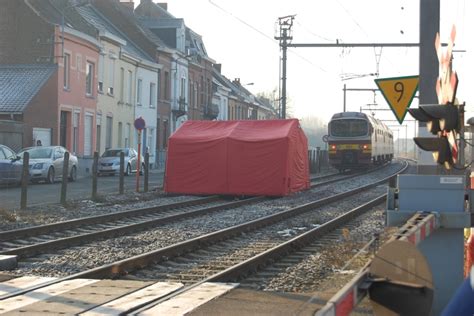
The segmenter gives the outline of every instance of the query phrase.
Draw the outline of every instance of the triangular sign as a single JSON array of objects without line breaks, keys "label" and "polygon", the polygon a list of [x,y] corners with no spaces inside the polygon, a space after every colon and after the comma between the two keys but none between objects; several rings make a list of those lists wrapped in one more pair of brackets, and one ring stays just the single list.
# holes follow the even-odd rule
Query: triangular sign
[{"label": "triangular sign", "polygon": [[378,87],[381,91],[385,99],[388,103],[391,109],[395,115],[399,123],[402,124],[404,119],[418,88],[419,76],[408,76],[406,77],[400,77],[377,79],[374,80]]}]

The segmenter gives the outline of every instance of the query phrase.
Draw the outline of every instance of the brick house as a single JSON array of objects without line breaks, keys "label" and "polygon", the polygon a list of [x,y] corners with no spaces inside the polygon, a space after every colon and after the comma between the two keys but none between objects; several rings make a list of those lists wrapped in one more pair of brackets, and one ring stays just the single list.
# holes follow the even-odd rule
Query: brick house
[{"label": "brick house", "polygon": [[[95,37],[92,29],[78,19],[74,24],[76,28],[71,28],[72,20],[64,17],[64,12],[71,9],[69,2],[54,0],[3,0],[0,12],[0,64],[21,65],[34,64],[38,66],[55,69],[48,79],[43,80],[43,87],[39,88],[37,93],[18,115],[9,117],[11,121],[21,121],[24,126],[21,146],[31,146],[34,137],[49,138],[51,145],[62,145],[75,154],[82,160],[90,160],[95,146],[95,128],[97,100],[97,92],[95,88],[97,81],[97,66],[99,58],[99,44]],[[34,112],[36,116],[34,121],[28,120],[29,114]],[[87,164],[80,163],[80,167],[88,168]],[[22,69],[33,71],[34,67]],[[34,133],[36,127],[38,133]]]},{"label": "brick house", "polygon": [[4,144],[17,151],[24,147],[33,146],[37,140],[41,140],[43,145],[50,145],[52,141],[53,137],[57,137],[57,129],[53,129],[50,124],[51,120],[57,120],[57,106],[58,102],[57,85],[57,68],[55,65],[27,64],[14,64],[12,65],[0,65],[0,144]]}]

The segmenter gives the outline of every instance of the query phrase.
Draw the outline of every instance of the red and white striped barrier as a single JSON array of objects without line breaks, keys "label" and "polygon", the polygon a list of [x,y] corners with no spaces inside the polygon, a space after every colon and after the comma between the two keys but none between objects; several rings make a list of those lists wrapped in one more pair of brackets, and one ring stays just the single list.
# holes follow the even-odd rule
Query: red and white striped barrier
[{"label": "red and white striped barrier", "polygon": [[[369,268],[372,262],[369,262],[360,272],[335,295],[331,298],[323,308],[316,313],[316,316],[348,316],[363,298],[367,295],[368,291],[370,278]],[[398,240],[410,242],[415,246],[434,232],[438,225],[435,214],[423,212],[424,213],[417,213],[411,218],[399,230],[387,243],[394,240]]]},{"label": "red and white striped barrier", "polygon": [[316,313],[316,316],[343,316],[350,315],[351,312],[366,295],[367,293],[366,289],[362,289],[362,285],[368,278],[368,263],[361,271],[335,295],[331,298],[323,308]]},{"label": "red and white striped barrier", "polygon": [[396,239],[404,241],[408,241],[416,246],[422,241],[428,237],[437,227],[437,223],[435,214],[431,213],[417,213],[409,220],[407,222],[391,240]]}]

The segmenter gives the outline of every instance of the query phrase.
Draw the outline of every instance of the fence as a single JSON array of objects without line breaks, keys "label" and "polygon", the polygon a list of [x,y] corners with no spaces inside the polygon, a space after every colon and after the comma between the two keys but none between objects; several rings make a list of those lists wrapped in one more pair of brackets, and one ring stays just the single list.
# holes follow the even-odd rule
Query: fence
[{"label": "fence", "polygon": [[[7,173],[11,172],[10,182],[0,183],[0,209],[24,209],[42,204],[62,203],[67,205],[68,201],[82,199],[99,199],[108,194],[121,194],[129,192],[143,192],[160,189],[163,185],[164,169],[166,162],[166,151],[160,151],[156,153],[154,162],[144,163],[143,174],[137,177],[136,173],[126,176],[126,167],[122,161],[122,172],[118,172],[113,176],[99,177],[97,173],[97,157],[94,161],[91,168],[92,172],[83,176],[79,175],[76,181],[71,181],[71,171],[63,176],[57,172],[54,181],[49,181],[46,177],[32,182],[28,161],[29,155],[24,155],[22,160],[11,161],[10,165],[15,167],[13,172],[0,168],[0,180],[7,177]],[[318,173],[328,168],[328,155],[326,150],[310,149],[308,152],[310,173]],[[156,168],[150,169],[150,165]]]},{"label": "fence", "polygon": [[309,149],[308,152],[308,156],[310,173],[319,173],[322,171],[321,170],[329,168],[328,154],[328,150],[322,150],[318,147],[315,149]]},{"label": "fence", "polygon": [[[124,159],[120,157],[120,169],[111,176],[98,176],[98,153],[95,154],[91,175],[76,178],[77,167],[74,172],[68,158],[69,153],[65,153],[60,168],[55,164],[54,178],[49,178],[49,172],[40,178],[32,178],[31,171],[35,166],[29,166],[29,152],[24,152],[22,159],[9,162],[15,168],[9,171],[0,168],[0,188],[0,209],[9,210],[24,209],[42,204],[60,203],[65,204],[73,200],[83,199],[102,200],[105,195],[115,195],[130,192],[142,192],[155,191],[162,188],[164,173],[162,169],[150,168],[153,163],[149,161],[149,154],[144,156],[141,172],[132,171],[131,175]],[[61,174],[60,169],[69,171]],[[33,165],[40,165],[40,162]]]}]

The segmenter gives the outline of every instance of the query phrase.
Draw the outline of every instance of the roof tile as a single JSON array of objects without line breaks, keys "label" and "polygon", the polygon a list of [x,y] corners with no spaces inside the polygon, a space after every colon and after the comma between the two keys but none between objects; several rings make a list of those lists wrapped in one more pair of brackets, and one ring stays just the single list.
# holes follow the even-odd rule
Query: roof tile
[{"label": "roof tile", "polygon": [[41,64],[29,65],[24,64],[22,65],[0,65],[0,112],[9,112],[13,113],[22,112],[47,81],[57,68],[57,66],[52,64],[42,65]]}]

